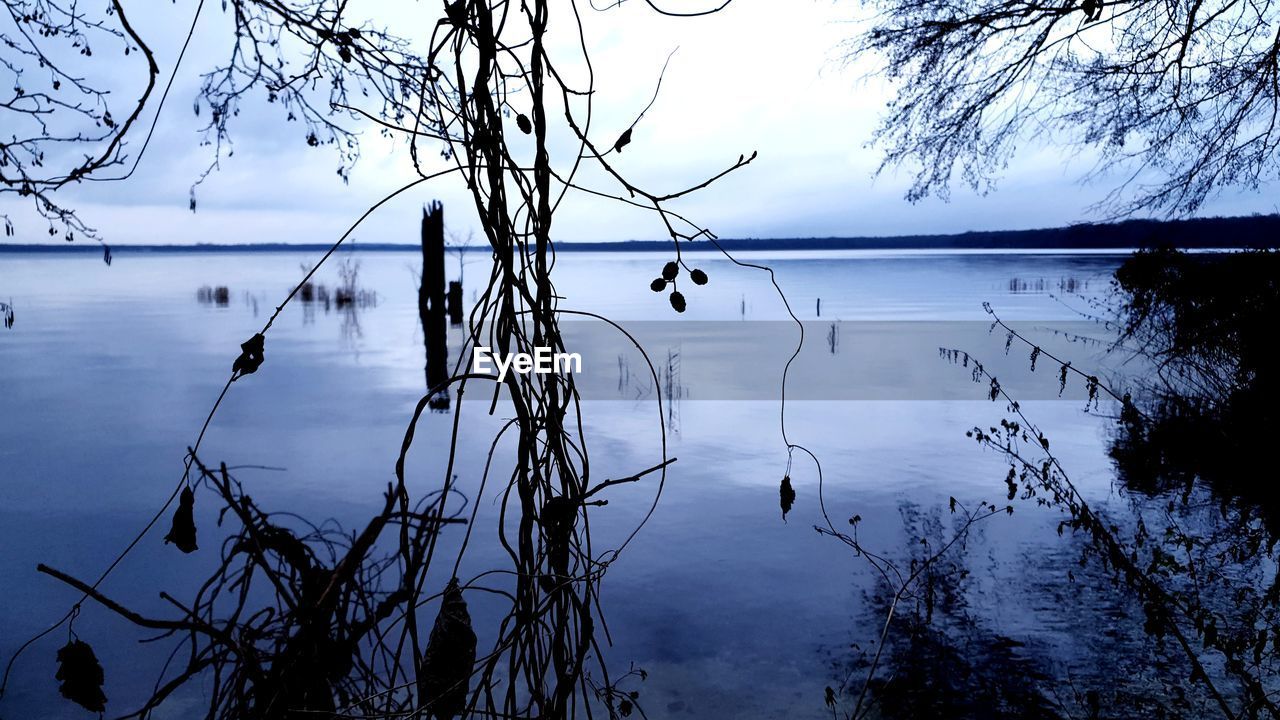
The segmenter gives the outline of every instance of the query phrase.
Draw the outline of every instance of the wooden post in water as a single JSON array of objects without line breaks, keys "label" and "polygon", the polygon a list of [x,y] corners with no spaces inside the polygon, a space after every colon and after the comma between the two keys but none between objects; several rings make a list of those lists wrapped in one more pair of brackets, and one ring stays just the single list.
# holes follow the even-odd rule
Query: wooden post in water
[{"label": "wooden post in water", "polygon": [[[428,389],[442,385],[448,378],[448,358],[445,296],[445,256],[443,206],[439,201],[433,201],[423,212],[421,235],[423,266],[419,298],[419,313],[423,328],[426,353],[426,382]],[[429,403],[432,408],[443,409],[449,407],[449,397],[447,393],[442,393]]]},{"label": "wooden post in water", "polygon": [[449,320],[450,324],[454,326],[461,326],[463,323],[463,289],[461,281],[450,281],[448,284],[447,305]]}]

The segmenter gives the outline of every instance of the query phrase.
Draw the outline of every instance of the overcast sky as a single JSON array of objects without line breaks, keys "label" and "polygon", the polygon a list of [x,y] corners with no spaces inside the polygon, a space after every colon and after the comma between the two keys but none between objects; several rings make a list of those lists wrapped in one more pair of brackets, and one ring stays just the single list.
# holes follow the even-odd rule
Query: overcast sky
[{"label": "overcast sky", "polygon": [[[585,20],[600,92],[596,98],[598,141],[607,146],[648,101],[665,58],[677,47],[661,93],[619,160],[618,166],[650,191],[670,191],[720,171],[740,155],[759,151],[757,162],[684,201],[677,209],[724,237],[892,235],[1056,226],[1095,218],[1087,209],[1109,189],[1104,181],[1084,186],[1078,180],[1091,168],[1087,158],[1069,159],[1069,148],[1024,146],[991,195],[981,196],[957,186],[949,203],[932,199],[913,205],[903,200],[906,173],[874,175],[881,153],[867,144],[891,94],[888,86],[867,76],[877,67],[875,56],[845,61],[841,44],[857,32],[858,3],[824,0],[735,0],[723,13],[701,19],[662,18],[637,1],[603,13],[587,11]],[[200,188],[198,213],[188,211],[188,187],[212,159],[212,149],[201,146],[192,107],[200,75],[229,49],[226,19],[211,1],[142,167],[129,182],[71,189],[61,196],[112,244],[222,242],[330,242],[372,202],[412,177],[406,150],[371,131],[364,133],[363,156],[346,186],[335,173],[337,159],[330,149],[307,147],[301,126],[284,122],[278,106],[251,100],[232,131],[236,150]],[[432,198],[445,201],[447,223],[461,231],[476,224],[469,197],[456,179],[441,179],[388,205],[354,234],[362,241],[415,242],[419,208]],[[662,239],[664,230],[652,217],[587,197],[563,205],[553,229],[557,240]],[[156,47],[165,75],[172,66],[193,4],[145,3],[147,17],[137,22]],[[1201,214],[1226,215],[1276,211],[1265,187],[1261,193],[1231,193],[1206,206]],[[19,241],[47,241],[41,226],[5,195],[0,208],[19,222]],[[395,24],[399,32],[424,21],[408,16]],[[438,1],[424,0],[421,12],[435,14]]]}]

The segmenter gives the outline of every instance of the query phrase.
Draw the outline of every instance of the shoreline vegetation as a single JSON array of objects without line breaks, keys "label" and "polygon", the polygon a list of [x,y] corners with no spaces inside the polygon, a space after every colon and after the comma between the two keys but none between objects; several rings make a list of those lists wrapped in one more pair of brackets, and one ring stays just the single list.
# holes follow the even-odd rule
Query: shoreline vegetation
[{"label": "shoreline vegetation", "polygon": [[[1175,220],[1131,220],[1114,223],[1083,223],[1057,228],[968,232],[955,234],[914,235],[871,237],[724,238],[717,243],[729,251],[824,250],[998,249],[1125,250],[1160,247],[1183,249],[1251,249],[1280,247],[1280,214]],[[326,250],[331,244],[274,243],[204,244],[168,244],[112,245],[112,252],[276,252]],[[670,240],[631,240],[621,241],[558,242],[557,251],[609,251],[616,252],[669,250]],[[38,253],[45,252],[102,254],[102,248],[96,244],[80,243],[0,243],[0,253]],[[420,246],[411,243],[351,242],[347,247],[364,251],[416,251]],[[706,240],[682,241],[683,251],[718,251],[714,245]],[[490,248],[478,245],[460,250],[486,252]]]}]

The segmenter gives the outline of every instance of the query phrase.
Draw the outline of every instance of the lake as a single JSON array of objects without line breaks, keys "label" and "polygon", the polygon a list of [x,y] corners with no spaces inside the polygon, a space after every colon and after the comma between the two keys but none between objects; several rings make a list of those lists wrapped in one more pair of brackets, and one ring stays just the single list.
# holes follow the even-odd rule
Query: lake
[{"label": "lake", "polygon": [[[585,427],[596,477],[624,477],[656,463],[664,430],[673,463],[652,517],[607,573],[601,600],[612,642],[608,657],[614,669],[644,668],[648,679],[634,684],[648,717],[827,717],[823,688],[843,684],[880,631],[875,576],[846,546],[813,530],[823,522],[814,467],[797,455],[790,472],[797,499],[783,519],[778,485],[789,464],[779,427],[781,376],[799,333],[765,274],[709,255],[685,258],[710,276],[707,286],[687,289],[688,311],[679,316],[647,286],[669,258],[663,254],[560,252],[553,272],[563,307],[594,311],[636,329],[662,373],[654,385],[640,357],[596,322],[575,326],[583,349]],[[1042,428],[1090,502],[1125,513],[1106,451],[1107,407],[1085,413],[1087,397],[1075,383],[1059,397],[1055,369],[1030,373],[1025,349],[990,331],[984,304],[1083,367],[1106,367],[1098,346],[1078,339],[1106,334],[1077,312],[1106,290],[1120,254],[850,251],[742,254],[772,267],[806,333],[785,410],[788,435],[823,461],[825,506],[838,527],[858,514],[860,542],[898,560],[909,558],[913,538],[949,528],[949,501],[1005,503],[1005,458],[981,450],[964,431],[998,422],[1005,412],[963,366],[939,356],[939,347],[956,347],[985,362]],[[0,333],[0,658],[60,617],[79,596],[34,569],[41,562],[80,577],[95,578],[165,502],[182,473],[183,460],[240,349],[319,254],[283,253],[133,253],[121,249],[109,268],[94,256],[0,255],[0,299],[13,301],[16,325]],[[202,442],[201,458],[232,465],[261,505],[356,528],[381,504],[411,410],[424,391],[423,343],[416,302],[420,256],[410,252],[339,253],[315,280],[335,288],[340,262],[358,263],[359,286],[373,295],[345,309],[319,301],[288,305],[269,334],[263,368],[232,387]],[[1057,689],[1107,687],[1120,672],[1137,682],[1160,674],[1131,606],[1079,568],[1077,541],[1057,534],[1058,512],[1015,501],[1015,512],[983,521],[955,556],[967,571],[949,606],[985,635],[955,634],[962,648],[1001,648],[1000,660]],[[182,599],[213,565],[218,535],[212,504],[196,505],[202,550],[187,557],[162,544],[166,516],[100,587],[114,599],[143,612],[172,615],[159,590]],[[94,604],[86,602],[74,630],[93,644],[105,669],[109,715],[131,710],[151,691],[168,649]],[[67,641],[62,627],[27,651],[15,667],[0,717],[37,719],[80,715],[56,690],[54,652]],[[599,548],[618,547],[649,509],[658,487],[646,480],[611,489],[608,506],[594,510],[592,540]],[[489,445],[505,417],[502,405],[490,418],[486,400],[465,405],[457,486],[471,503]],[[411,487],[439,484],[452,414],[426,415],[410,458]],[[497,511],[491,495],[481,496],[476,534],[458,575],[469,578],[504,562],[491,529]],[[506,612],[499,595],[468,595],[482,648],[493,635],[484,622]],[[488,256],[471,252],[464,267],[467,300],[488,269]],[[189,717],[201,699],[193,692],[173,698],[155,717]],[[445,532],[442,547],[456,549],[461,533]]]}]

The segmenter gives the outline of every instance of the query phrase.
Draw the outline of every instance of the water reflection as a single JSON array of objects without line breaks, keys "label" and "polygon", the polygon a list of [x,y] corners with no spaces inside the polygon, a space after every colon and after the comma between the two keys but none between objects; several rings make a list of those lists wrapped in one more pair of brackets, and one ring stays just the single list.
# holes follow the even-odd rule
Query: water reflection
[{"label": "water reflection", "polygon": [[228,307],[230,300],[230,290],[225,286],[212,287],[205,285],[199,288],[196,293],[197,301],[206,305],[215,305],[219,307]]},{"label": "water reflection", "polygon": [[[1058,547],[1019,553],[999,561],[991,546],[1000,542],[998,529],[988,527],[932,564],[908,602],[894,602],[895,590],[883,581],[863,593],[849,654],[835,661],[827,704],[838,717],[854,717],[850,709],[865,694],[860,717],[903,719],[929,717],[972,719],[1161,718],[1200,718],[1218,712],[1205,686],[1191,681],[1192,668],[1178,650],[1145,632],[1143,604],[1099,562],[1089,562],[1086,544],[1071,538]],[[925,508],[906,501],[898,507],[908,542],[898,559],[913,568],[928,561],[929,548],[942,546],[960,523],[944,506]],[[894,608],[882,650],[877,636]],[[881,668],[872,673],[872,661],[882,651]]]},{"label": "water reflection", "polygon": [[[24,320],[0,338],[6,412],[0,415],[0,472],[9,501],[0,510],[0,575],[9,587],[0,617],[0,654],[49,623],[48,608],[66,606],[69,593],[31,570],[37,561],[83,574],[104,566],[172,489],[173,469],[254,321],[252,299],[272,303],[299,278],[300,255],[140,257],[121,252],[110,269],[73,258],[4,258],[0,280]],[[849,557],[809,529],[817,514],[813,478],[793,474],[794,500],[785,524],[779,520],[779,471],[786,463],[777,438],[777,404],[760,396],[740,401],[705,399],[692,375],[692,341],[655,348],[655,358],[679,364],[638,397],[646,374],[631,366],[629,391],[593,404],[588,425],[594,474],[617,477],[638,467],[658,449],[647,430],[656,397],[679,399],[671,452],[681,458],[653,517],[603,587],[600,601],[608,606],[611,666],[647,671],[605,694],[618,707],[638,689],[648,717],[820,715],[827,678],[819,650],[829,629],[844,626],[861,596],[846,583]],[[359,327],[360,356],[341,350],[330,275],[279,319],[268,362],[229,400],[210,429],[207,454],[236,463],[288,467],[284,473],[243,472],[256,502],[357,528],[376,511],[412,402],[422,394],[423,343],[417,316],[416,285],[404,276],[405,254],[360,254],[360,286],[377,289],[376,305],[352,304]],[[903,494],[921,503],[988,496],[1004,474],[999,462],[973,451],[960,432],[990,408],[964,401],[890,399],[876,402],[796,403],[789,428],[837,468],[829,492],[867,518],[866,538],[882,547],[896,546],[895,509]],[[823,313],[812,350],[831,356],[824,334],[839,321],[838,356],[851,357],[869,341],[854,320],[982,320],[981,301],[999,297],[1013,317],[1047,321],[1072,315],[1046,296],[1007,293],[1008,278],[1086,275],[1113,267],[1115,259],[1065,256],[800,256],[777,259],[780,282],[794,291],[796,306]],[[645,287],[653,271],[651,257],[563,254],[557,265],[566,306],[595,308],[625,321],[652,317],[656,296]],[[173,547],[141,547],[103,590],[142,612],[172,612],[155,587],[186,588],[208,576],[203,549],[217,547],[216,517],[200,517],[200,549],[189,563],[173,563]],[[137,645],[138,634],[87,608],[112,701],[147,697],[165,659],[155,644]],[[714,276],[685,315],[705,321],[779,320],[785,317],[761,279],[705,257],[697,262]],[[1107,496],[1111,485],[1094,418],[1080,417],[1077,403],[1045,403],[1041,411],[1058,431],[1054,444],[1091,478],[1090,492]],[[20,670],[2,704],[7,717],[62,717],[51,669],[57,643]],[[644,487],[620,487],[625,499],[598,509],[591,542],[616,548],[653,500]],[[508,411],[500,406],[474,435],[462,438],[457,487],[474,497],[489,444]],[[1055,543],[1054,520],[1027,513],[1000,525],[997,555]],[[453,416],[426,417],[414,459],[420,477],[444,477],[442,445]],[[502,604],[467,592],[468,613],[484,647],[506,611]],[[502,548],[478,545],[459,573],[468,578],[502,562]],[[191,302],[192,289],[216,282],[229,288],[226,307]],[[51,540],[50,527],[77,527],[74,540]],[[477,523],[493,527],[495,507],[481,502]],[[456,551],[461,534],[444,533],[440,551]],[[195,707],[201,697],[175,697],[179,708]],[[921,368],[937,367],[935,351],[929,347]],[[614,376],[615,352],[603,369]],[[74,447],[50,439],[77,437]]]}]

